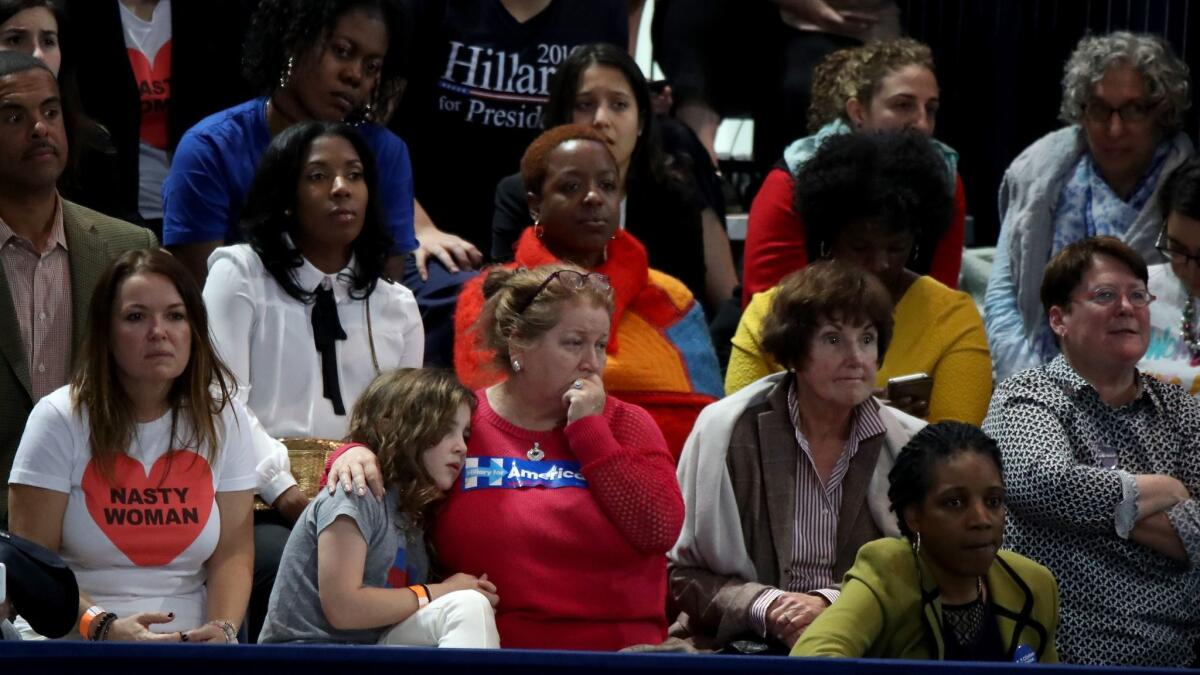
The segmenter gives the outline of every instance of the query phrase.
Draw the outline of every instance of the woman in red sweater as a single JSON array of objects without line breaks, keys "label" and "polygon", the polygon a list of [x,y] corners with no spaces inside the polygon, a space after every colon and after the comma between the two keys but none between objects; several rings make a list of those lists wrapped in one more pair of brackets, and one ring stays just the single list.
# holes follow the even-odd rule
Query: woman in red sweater
[{"label": "woman in red sweater", "polygon": [[[636,267],[622,236],[613,239],[618,202],[616,161],[591,129],[560,127],[539,137],[528,153],[539,192],[529,203],[538,214],[538,236],[527,231],[523,242],[548,240],[565,254],[547,264],[495,269],[472,288],[481,301],[468,326],[477,341],[472,354],[484,354],[497,378],[480,385],[463,471],[431,529],[440,566],[448,571],[487,575],[504,596],[495,613],[501,644],[507,648],[614,650],[637,644],[658,643],[665,639],[666,555],[680,533],[684,511],[672,456],[659,426],[646,409],[608,395],[614,389],[607,363],[628,360],[640,336],[643,350],[652,333],[629,333],[626,323],[667,323],[678,333],[678,309],[658,286],[637,294],[649,297],[630,304],[628,269],[604,264],[606,258]],[[335,463],[332,472],[341,486],[356,484],[363,493],[375,469],[345,468],[367,451],[357,447]],[[656,352],[660,370],[670,363],[666,348]],[[629,308],[623,321],[614,320],[614,310],[624,302]],[[643,288],[646,274],[644,249],[640,261]],[[619,332],[623,334],[621,350],[611,349]],[[480,373],[480,360],[466,374]]]},{"label": "woman in red sweater", "polygon": [[[908,39],[899,39],[838,51],[827,57],[815,72],[808,127],[817,133],[789,144],[780,162],[768,173],[751,206],[744,251],[742,305],[748,304],[753,295],[777,285],[784,276],[819,258],[821,252],[809,250],[806,229],[795,208],[795,177],[799,169],[826,139],[842,133],[892,131],[910,128],[932,137],[939,105],[939,91],[931,53],[927,45]],[[911,268],[932,277],[953,289],[957,287],[965,235],[966,202],[963,185],[957,170],[958,153],[952,148],[934,140],[954,181],[954,215],[948,231],[932,233],[927,241],[918,245]]]},{"label": "woman in red sweater", "polygon": [[607,395],[602,381],[614,299],[607,276],[562,263],[529,269],[493,270],[484,283],[485,304],[479,320],[480,336],[510,375],[500,383],[479,391],[465,467],[434,527],[434,545],[445,568],[456,571],[484,570],[505,596],[495,615],[503,646],[507,648],[615,650],[635,644],[658,643],[665,639],[666,553],[677,539],[683,520],[682,498],[662,433],[645,410]]}]

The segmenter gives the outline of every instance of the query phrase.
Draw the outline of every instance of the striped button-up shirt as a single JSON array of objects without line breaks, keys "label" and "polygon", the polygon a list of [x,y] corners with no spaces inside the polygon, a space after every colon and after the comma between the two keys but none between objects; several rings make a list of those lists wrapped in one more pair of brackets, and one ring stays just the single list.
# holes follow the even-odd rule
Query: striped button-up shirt
[{"label": "striped button-up shirt", "polygon": [[68,250],[64,230],[61,199],[57,201],[49,238],[40,252],[29,239],[18,235],[0,218],[0,259],[10,291],[25,352],[34,401],[66,384],[69,373],[72,325],[72,303]]},{"label": "striped button-up shirt", "polygon": [[793,542],[791,560],[780,589],[768,589],[757,597],[751,607],[751,623],[761,635],[767,636],[766,613],[772,602],[785,592],[810,593],[820,595],[832,604],[840,594],[832,572],[836,559],[837,534],[842,496],[842,482],[850,463],[862,442],[885,433],[886,429],[879,414],[877,403],[870,397],[852,411],[851,432],[826,482],[822,481],[816,468],[809,442],[802,432],[794,383],[788,393],[789,412],[800,451],[797,455],[796,492]]}]

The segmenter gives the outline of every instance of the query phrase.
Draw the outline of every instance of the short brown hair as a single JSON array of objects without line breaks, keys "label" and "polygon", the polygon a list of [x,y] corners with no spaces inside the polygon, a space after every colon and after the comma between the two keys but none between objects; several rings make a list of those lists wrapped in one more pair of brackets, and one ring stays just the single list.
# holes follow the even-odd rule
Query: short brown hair
[{"label": "short brown hair", "polygon": [[459,406],[466,405],[473,413],[477,404],[476,396],[449,371],[436,369],[401,368],[378,375],[354,403],[349,422],[348,440],[365,444],[377,453],[385,485],[397,488],[397,510],[416,526],[427,525],[431,514],[430,506],[444,497],[426,470],[421,457],[424,452],[438,443],[452,429]]},{"label": "short brown hair", "polygon": [[587,275],[588,270],[568,264],[549,264],[530,269],[517,269],[493,268],[485,277],[482,290],[486,301],[475,326],[482,347],[495,351],[493,363],[504,372],[508,372],[511,364],[510,341],[522,347],[531,345],[561,320],[563,307],[567,302],[580,298],[587,300],[594,306],[603,308],[611,315],[614,309],[612,289],[601,290],[589,284],[577,291],[559,283],[549,283],[542,289],[542,285],[553,273],[565,269]]},{"label": "short brown hair", "polygon": [[[521,160],[520,171],[525,191],[540,195],[547,173],[548,155],[564,143],[575,140],[586,140],[600,143],[611,158],[612,154],[604,137],[591,127],[583,124],[566,124],[548,129],[537,137],[527,148]],[[613,158],[614,166],[617,161]]]},{"label": "short brown hair", "polygon": [[1050,309],[1056,306],[1066,309],[1069,305],[1071,295],[1081,282],[1093,263],[1095,256],[1100,254],[1107,255],[1122,263],[1138,278],[1144,283],[1148,283],[1148,269],[1141,255],[1119,239],[1109,236],[1098,236],[1071,243],[1052,258],[1045,269],[1040,291],[1044,314],[1048,316]]},{"label": "short brown hair", "polygon": [[[88,321],[80,361],[76,367],[70,389],[75,404],[87,410],[92,455],[102,478],[111,481],[116,456],[126,453],[136,428],[132,402],[120,381],[112,351],[111,336],[115,306],[121,286],[131,277],[138,274],[158,274],[171,281],[183,302],[191,334],[191,351],[186,368],[175,380],[166,395],[172,416],[171,443],[193,448],[211,463],[216,458],[221,442],[219,429],[214,420],[231,400],[236,390],[235,378],[218,355],[211,341],[206,307],[199,286],[179,260],[161,248],[129,251],[112,261],[95,286],[88,311]],[[181,438],[176,434],[185,428],[189,435]]]},{"label": "short brown hair", "polygon": [[807,363],[811,340],[821,322],[831,320],[864,322],[873,326],[878,334],[878,363],[882,363],[893,332],[893,305],[889,292],[876,277],[858,267],[836,260],[821,260],[790,274],[779,284],[769,312],[762,325],[761,346],[777,363],[792,369],[802,369]]}]

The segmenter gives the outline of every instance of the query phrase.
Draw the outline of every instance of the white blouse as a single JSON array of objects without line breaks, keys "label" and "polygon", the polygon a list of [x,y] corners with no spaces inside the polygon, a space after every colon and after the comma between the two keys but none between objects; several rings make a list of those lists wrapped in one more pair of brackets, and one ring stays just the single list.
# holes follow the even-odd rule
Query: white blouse
[{"label": "white blouse", "polygon": [[[306,260],[294,271],[299,287],[310,291],[325,283],[333,288],[339,319],[348,339],[335,341],[340,389],[347,415],[337,415],[323,393],[320,353],[315,349],[311,319],[312,307],[289,296],[264,267],[258,254],[246,243],[218,248],[208,259],[209,272],[203,294],[209,314],[211,332],[218,351],[238,380],[238,398],[254,413],[267,433],[276,438],[297,437],[340,439],[346,435],[352,405],[377,374],[371,355],[372,342],[381,373],[400,367],[420,367],[423,361],[424,337],[422,321],[412,291],[397,283],[381,279],[368,299],[352,299],[348,272],[355,266],[353,258],[342,274],[326,275]],[[259,463],[260,489],[270,482],[279,482],[288,470],[285,453],[282,458],[263,457]],[[366,312],[369,306],[371,322],[369,332]]]}]

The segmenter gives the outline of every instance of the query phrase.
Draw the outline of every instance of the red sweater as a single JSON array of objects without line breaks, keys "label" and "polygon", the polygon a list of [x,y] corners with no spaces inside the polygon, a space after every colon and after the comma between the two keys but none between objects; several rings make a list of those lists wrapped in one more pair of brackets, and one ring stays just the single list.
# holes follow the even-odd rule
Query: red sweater
[{"label": "red sweater", "polygon": [[485,390],[479,390],[467,458],[480,457],[525,459],[535,441],[545,454],[544,462],[578,461],[588,487],[496,487],[463,491],[465,479],[458,479],[435,523],[433,534],[438,557],[444,569],[488,576],[497,586],[500,600],[496,616],[502,647],[612,651],[635,644],[658,643],[665,639],[666,553],[675,543],[682,525],[684,509],[672,458],[655,423],[644,410],[609,396],[603,415],[589,416],[562,428],[541,432],[525,430],[505,421],[489,406]]},{"label": "red sweater", "polygon": [[[754,294],[768,289],[778,284],[784,276],[807,265],[811,257],[806,248],[805,227],[794,207],[795,177],[784,168],[776,167],[769,172],[751,205],[744,251],[742,305],[746,306]],[[953,216],[950,227],[942,237],[935,252],[929,275],[952,289],[957,287],[965,236],[966,201],[961,176],[956,175]]]}]

